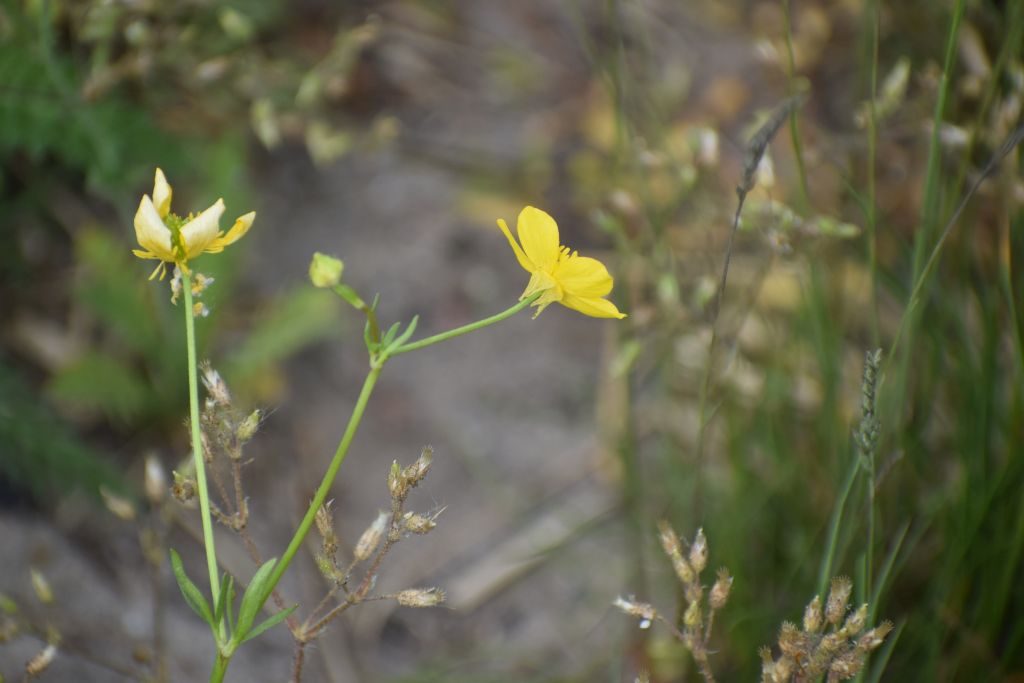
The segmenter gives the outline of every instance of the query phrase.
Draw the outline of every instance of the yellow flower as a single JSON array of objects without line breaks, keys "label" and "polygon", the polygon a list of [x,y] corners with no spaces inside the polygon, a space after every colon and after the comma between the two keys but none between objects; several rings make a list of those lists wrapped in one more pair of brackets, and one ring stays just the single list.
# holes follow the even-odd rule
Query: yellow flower
[{"label": "yellow flower", "polygon": [[251,212],[239,217],[226,234],[220,231],[219,220],[225,208],[222,199],[218,199],[213,205],[198,215],[182,218],[170,212],[172,190],[161,169],[156,168],[153,197],[144,194],[134,219],[137,240],[142,249],[133,249],[133,254],[142,259],[149,259],[161,261],[150,277],[164,277],[167,263],[175,263],[185,274],[189,272],[186,262],[204,253],[218,253],[244,236],[254,222],[255,212]]},{"label": "yellow flower", "polygon": [[505,221],[499,218],[498,224],[508,240],[521,266],[532,276],[520,300],[542,293],[532,305],[539,307],[534,317],[554,301],[589,316],[604,318],[625,318],[613,303],[603,298],[611,292],[613,280],[603,263],[595,259],[581,256],[560,244],[557,224],[548,213],[529,205],[520,212],[517,223],[518,243],[512,235]]}]

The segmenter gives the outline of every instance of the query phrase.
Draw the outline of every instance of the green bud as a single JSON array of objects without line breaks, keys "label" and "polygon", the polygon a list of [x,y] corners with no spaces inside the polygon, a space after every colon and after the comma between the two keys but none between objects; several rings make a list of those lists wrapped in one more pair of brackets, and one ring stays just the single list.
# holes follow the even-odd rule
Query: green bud
[{"label": "green bud", "polygon": [[315,252],[310,265],[309,272],[310,280],[315,287],[322,288],[329,288],[339,284],[341,281],[344,265],[340,259],[319,252]]}]

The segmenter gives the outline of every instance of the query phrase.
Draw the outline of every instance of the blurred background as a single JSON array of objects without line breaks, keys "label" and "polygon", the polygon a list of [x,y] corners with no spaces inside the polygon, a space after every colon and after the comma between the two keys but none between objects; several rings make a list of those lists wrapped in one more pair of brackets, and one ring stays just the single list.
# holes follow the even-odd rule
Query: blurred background
[{"label": "blurred background", "polygon": [[[267,411],[262,429],[246,449],[250,529],[265,556],[278,555],[299,521],[341,434],[367,367],[359,315],[305,279],[314,250],[345,259],[345,279],[367,297],[379,292],[383,322],[420,318],[420,334],[435,333],[495,313],[514,303],[527,281],[494,223],[532,203],[557,218],[564,243],[607,262],[626,321],[598,321],[557,306],[390,362],[333,492],[340,536],[349,547],[389,500],[385,480],[390,461],[412,462],[426,443],[435,447],[434,469],[409,502],[418,512],[444,511],[435,532],[403,542],[383,565],[380,590],[437,585],[448,591],[448,607],[414,611],[383,602],[360,606],[338,621],[307,653],[307,681],[630,681],[643,669],[657,682],[696,678],[686,651],[657,628],[645,630],[610,606],[617,595],[635,595],[671,614],[679,597],[671,567],[656,545],[655,523],[667,518],[684,537],[705,528],[712,567],[727,566],[736,578],[729,604],[716,620],[712,664],[723,681],[758,677],[758,654],[835,573],[853,577],[856,600],[897,625],[866,679],[1024,681],[1024,328],[1017,305],[1024,292],[1024,189],[1019,152],[999,148],[1020,127],[1024,80],[1024,2],[933,0],[566,0],[217,1],[5,0],[0,9],[0,583],[3,616],[0,673],[17,681],[30,659],[59,634],[58,652],[41,681],[203,680],[214,656],[207,629],[185,606],[166,566],[166,546],[180,551],[193,578],[204,574],[197,512],[144,496],[144,462],[155,457],[168,478],[188,455],[185,336],[165,283],[146,281],[153,264],[132,258],[134,211],[160,165],[175,188],[175,211],[199,210],[223,196],[231,217],[256,209],[257,221],[245,241],[196,267],[217,280],[204,299],[212,314],[198,322],[200,351],[225,377],[239,407]],[[807,96],[768,147],[745,206],[719,316],[713,306],[749,139],[769,114],[796,92]],[[286,681],[293,656],[288,630],[279,626],[235,657],[228,680]],[[879,442],[870,471],[855,448],[865,351],[883,350]],[[311,546],[282,584],[287,599],[310,607],[325,590]],[[218,541],[227,571],[246,578],[254,570],[236,537],[222,529]]]}]

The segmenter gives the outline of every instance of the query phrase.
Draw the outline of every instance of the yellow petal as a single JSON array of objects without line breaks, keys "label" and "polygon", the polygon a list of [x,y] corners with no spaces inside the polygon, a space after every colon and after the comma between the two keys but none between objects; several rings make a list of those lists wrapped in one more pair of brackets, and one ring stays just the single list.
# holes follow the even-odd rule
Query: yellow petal
[{"label": "yellow petal", "polygon": [[557,225],[553,218],[545,212],[532,206],[528,206],[521,211],[518,218],[517,229],[519,240],[526,255],[536,268],[551,272],[558,260],[559,254],[559,234]]},{"label": "yellow petal", "polygon": [[553,275],[566,293],[585,298],[599,298],[605,296],[612,290],[613,280],[603,263],[596,259],[574,255],[556,264]]},{"label": "yellow petal", "polygon": [[530,261],[512,235],[506,223],[503,219],[498,219],[497,223],[505,235],[515,254],[521,266],[528,272],[533,272],[537,270],[536,266]]},{"label": "yellow petal", "polygon": [[254,221],[256,212],[250,212],[238,218],[230,229],[222,236],[215,239],[212,243],[208,245],[205,251],[208,253],[219,253],[223,248],[232,244],[240,239],[247,233]]},{"label": "yellow petal", "polygon": [[216,203],[181,227],[181,235],[186,251],[186,255],[188,259],[194,258],[204,252],[211,243],[219,237],[219,219],[225,209],[223,199],[218,199]]},{"label": "yellow petal", "polygon": [[575,296],[567,293],[563,297],[560,302],[563,305],[586,315],[599,318],[625,318],[626,314],[621,313],[613,303],[605,299],[599,298],[592,298]]},{"label": "yellow petal", "polygon": [[171,243],[171,234],[154,206],[152,201],[148,195],[144,195],[141,201],[134,219],[134,224],[138,243],[147,251],[162,259],[170,261],[174,259]]},{"label": "yellow petal", "polygon": [[162,259],[159,255],[145,250],[133,249],[131,253],[137,257],[145,260]]},{"label": "yellow petal", "polygon": [[172,196],[172,188],[168,183],[161,169],[157,168],[155,174],[153,197],[153,202],[161,218],[165,218],[169,213]]}]

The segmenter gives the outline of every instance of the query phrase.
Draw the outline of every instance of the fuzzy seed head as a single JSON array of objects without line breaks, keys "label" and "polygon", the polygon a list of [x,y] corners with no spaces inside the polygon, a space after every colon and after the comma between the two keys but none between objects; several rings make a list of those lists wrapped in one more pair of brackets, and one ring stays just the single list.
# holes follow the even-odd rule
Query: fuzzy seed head
[{"label": "fuzzy seed head", "polygon": [[854,650],[841,655],[832,661],[829,667],[829,680],[849,680],[856,677],[863,667],[864,663],[864,657],[858,655]]},{"label": "fuzzy seed head", "polygon": [[803,630],[807,633],[815,633],[819,632],[823,622],[822,608],[820,596],[816,595],[812,601],[806,607],[803,619]]},{"label": "fuzzy seed head", "polygon": [[865,654],[877,648],[892,630],[893,626],[892,622],[887,621],[863,634],[856,644],[856,650]]},{"label": "fuzzy seed head", "polygon": [[701,573],[706,566],[708,553],[707,540],[702,528],[699,528],[690,549],[689,558],[689,563],[698,575]]},{"label": "fuzzy seed head", "polygon": [[408,607],[430,607],[438,605],[444,602],[446,595],[444,591],[438,588],[429,588],[425,589],[409,589],[398,592],[394,597],[400,605]]},{"label": "fuzzy seed head", "polygon": [[323,538],[334,537],[333,522],[331,511],[333,501],[329,501],[320,507],[316,512],[315,521],[318,531]]},{"label": "fuzzy seed head", "polygon": [[826,606],[825,615],[828,622],[834,626],[838,625],[845,615],[852,588],[852,581],[847,577],[837,577],[832,580],[829,597]]},{"label": "fuzzy seed head", "polygon": [[712,610],[718,610],[723,608],[727,602],[733,581],[733,577],[729,573],[727,568],[723,567],[718,570],[716,581],[710,591],[709,602]]},{"label": "fuzzy seed head", "polygon": [[421,535],[426,534],[433,530],[436,526],[436,522],[432,519],[425,516],[410,512],[408,512],[403,516],[402,523],[403,529],[408,532]]},{"label": "fuzzy seed head", "polygon": [[377,548],[387,529],[390,516],[389,512],[380,512],[374,522],[363,532],[356,545],[354,551],[354,559],[358,562],[364,561],[370,557]]},{"label": "fuzzy seed head", "polygon": [[689,604],[685,612],[683,621],[685,626],[689,629],[699,629],[702,622],[702,614],[700,602],[694,601]]},{"label": "fuzzy seed head", "polygon": [[625,613],[643,620],[652,621],[657,618],[657,612],[654,606],[647,603],[637,602],[631,598],[627,599],[620,596],[615,599],[613,605]]},{"label": "fuzzy seed head", "polygon": [[387,485],[392,498],[403,498],[407,490],[407,485],[402,475],[402,469],[397,461],[398,460],[394,460],[391,466],[388,474]]},{"label": "fuzzy seed head", "polygon": [[202,381],[211,399],[218,405],[227,407],[231,405],[231,396],[226,384],[219,374],[219,372],[214,369],[209,361],[203,361],[200,365],[201,375]]},{"label": "fuzzy seed head", "polygon": [[25,673],[31,677],[37,676],[44,672],[53,661],[57,653],[56,645],[49,644],[30,659],[25,668]]},{"label": "fuzzy seed head", "polygon": [[696,583],[696,574],[684,558],[682,554],[682,548],[678,537],[666,521],[661,521],[659,525],[659,537],[663,550],[669,558],[680,581],[685,585]]},{"label": "fuzzy seed head", "polygon": [[801,642],[800,633],[795,624],[791,622],[783,622],[778,641],[780,649],[784,655],[792,657],[801,652]]},{"label": "fuzzy seed head", "polygon": [[261,424],[262,414],[259,409],[255,409],[238,426],[236,433],[239,442],[244,443],[252,439],[255,434],[258,430]]},{"label": "fuzzy seed head", "polygon": [[866,623],[868,612],[868,604],[865,603],[848,617],[841,631],[848,637],[852,637],[861,631],[864,627]]}]

